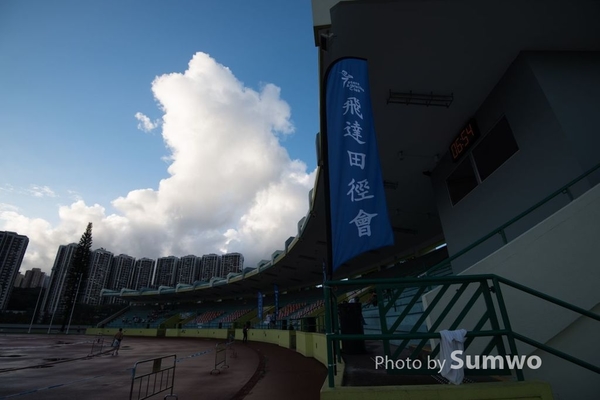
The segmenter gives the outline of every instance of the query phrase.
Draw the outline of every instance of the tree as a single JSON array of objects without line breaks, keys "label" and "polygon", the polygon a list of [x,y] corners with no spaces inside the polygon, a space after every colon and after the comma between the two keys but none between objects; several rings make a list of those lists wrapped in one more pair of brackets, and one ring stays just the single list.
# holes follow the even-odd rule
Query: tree
[{"label": "tree", "polygon": [[64,305],[61,331],[63,331],[70,317],[72,309],[76,302],[78,294],[80,290],[80,286],[85,284],[89,270],[92,241],[92,223],[90,222],[80,240],[77,248],[68,269],[65,284],[66,286],[63,297],[63,303]]}]

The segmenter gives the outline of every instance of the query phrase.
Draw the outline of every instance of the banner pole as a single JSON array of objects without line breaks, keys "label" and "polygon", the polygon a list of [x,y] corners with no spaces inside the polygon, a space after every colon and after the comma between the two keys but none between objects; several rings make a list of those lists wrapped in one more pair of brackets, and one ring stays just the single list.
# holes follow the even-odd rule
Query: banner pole
[{"label": "banner pole", "polygon": [[328,282],[332,279],[333,256],[332,241],[330,185],[329,168],[328,143],[327,118],[326,105],[326,85],[329,69],[325,73],[321,87],[321,99],[320,103],[321,123],[321,167],[324,172],[324,189],[325,211],[326,231],[327,253],[327,261],[323,261],[323,270],[324,276],[323,287],[323,291],[325,306],[325,329],[327,352],[328,386],[333,389],[335,385],[334,375],[335,373],[335,364],[336,358],[334,352],[334,346],[331,337],[333,333],[332,314],[333,305],[331,299],[331,289]]}]

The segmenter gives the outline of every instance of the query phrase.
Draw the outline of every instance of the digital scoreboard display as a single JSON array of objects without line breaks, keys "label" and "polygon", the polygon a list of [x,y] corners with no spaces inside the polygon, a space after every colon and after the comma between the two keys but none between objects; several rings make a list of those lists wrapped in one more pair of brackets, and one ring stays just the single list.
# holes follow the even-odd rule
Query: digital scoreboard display
[{"label": "digital scoreboard display", "polygon": [[480,135],[475,119],[471,119],[452,141],[450,147],[450,151],[452,156],[452,160],[455,162],[463,156],[467,151],[475,142]]}]

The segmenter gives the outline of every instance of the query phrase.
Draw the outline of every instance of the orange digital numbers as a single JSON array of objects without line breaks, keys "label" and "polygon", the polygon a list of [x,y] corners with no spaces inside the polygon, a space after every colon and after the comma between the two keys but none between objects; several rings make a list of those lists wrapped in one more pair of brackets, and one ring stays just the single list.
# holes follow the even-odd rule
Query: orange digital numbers
[{"label": "orange digital numbers", "polygon": [[468,134],[466,129],[461,132],[460,137],[462,140],[464,144],[464,146],[468,146],[469,142]]},{"label": "orange digital numbers", "polygon": [[473,128],[471,123],[470,122],[464,130],[468,135],[474,136],[474,133]]},{"label": "orange digital numbers", "polygon": [[475,120],[471,119],[468,123],[459,133],[452,142],[450,146],[450,150],[452,157],[453,161],[457,161],[473,144],[479,136],[479,131]]}]

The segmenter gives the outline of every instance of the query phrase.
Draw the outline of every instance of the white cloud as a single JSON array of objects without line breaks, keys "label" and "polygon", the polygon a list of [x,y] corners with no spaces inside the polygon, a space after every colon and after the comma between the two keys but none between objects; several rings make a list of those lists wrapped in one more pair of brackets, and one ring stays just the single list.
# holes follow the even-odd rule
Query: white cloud
[{"label": "white cloud", "polygon": [[30,269],[34,267],[42,268],[46,273],[50,272],[57,249],[60,244],[66,244],[75,240],[74,232],[68,232],[68,227],[66,226],[56,229],[52,228],[48,222],[39,218],[29,218],[20,214],[16,210],[4,209],[0,209],[0,224],[2,230],[13,231],[29,237],[29,244],[22,267],[26,269]]},{"label": "white cloud", "polygon": [[72,200],[77,201],[83,200],[83,199],[80,193],[76,191],[72,190],[67,190],[67,192],[69,196]]},{"label": "white cloud", "polygon": [[54,198],[59,196],[48,186],[42,186],[34,184],[30,184],[28,188],[20,187],[15,187],[9,184],[5,184],[4,186],[0,186],[0,193],[4,192],[4,193],[8,194],[17,195],[25,195],[39,198],[48,197]]},{"label": "white cloud", "polygon": [[149,132],[153,130],[159,126],[160,125],[159,120],[151,121],[151,119],[142,113],[138,111],[135,115],[135,117],[139,122],[137,126],[137,128],[145,132]]},{"label": "white cloud", "polygon": [[0,212],[5,211],[10,211],[17,212],[20,210],[16,206],[4,203],[0,203]]},{"label": "white cloud", "polygon": [[[157,77],[152,83],[152,90],[162,112],[162,137],[170,152],[168,159],[168,177],[157,183],[158,189],[137,189],[111,202],[116,214],[107,214],[105,208],[97,204],[89,206],[81,199],[59,209],[60,222],[54,227],[44,220],[27,218],[13,209],[0,210],[0,229],[13,230],[30,237],[30,243],[23,268],[39,267],[49,273],[59,245],[78,241],[88,222],[93,222],[94,248],[103,247],[117,254],[124,253],[137,257],[179,256],[226,252],[240,252],[244,254],[247,266],[255,266],[257,262],[284,246],[284,241],[297,233],[297,223],[308,211],[308,193],[314,182],[314,171],[308,174],[304,162],[291,159],[279,140],[281,136],[293,133],[290,107],[280,96],[280,89],[272,84],[265,84],[258,90],[246,87],[229,70],[204,53],[196,53],[184,73],[172,73]],[[135,115],[143,128],[157,127],[146,117],[140,113]]]},{"label": "white cloud", "polygon": [[9,184],[5,184],[2,186],[0,186],[0,192],[10,193],[14,193],[15,192],[15,188],[11,185]]},{"label": "white cloud", "polygon": [[53,190],[47,186],[43,186],[35,185],[31,184],[27,192],[35,197],[57,197],[57,196]]}]

